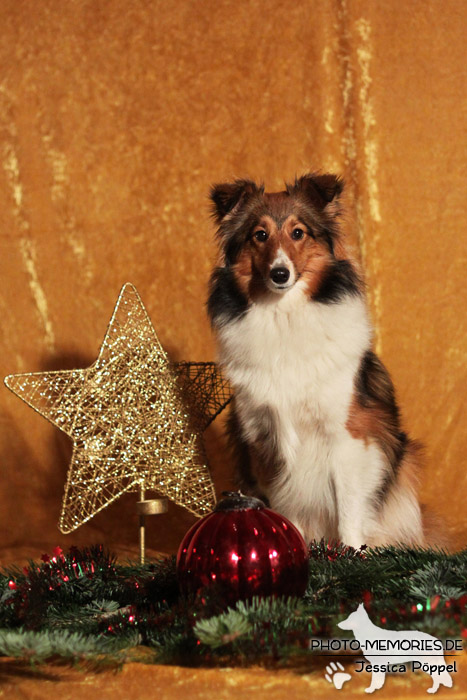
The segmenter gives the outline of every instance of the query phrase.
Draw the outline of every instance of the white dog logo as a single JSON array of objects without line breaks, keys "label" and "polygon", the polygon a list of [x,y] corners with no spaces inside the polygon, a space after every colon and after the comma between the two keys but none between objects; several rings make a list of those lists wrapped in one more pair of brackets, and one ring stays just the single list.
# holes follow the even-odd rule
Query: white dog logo
[{"label": "white dog logo", "polygon": [[453,682],[446,665],[442,644],[436,637],[419,631],[397,631],[382,629],[372,623],[363,605],[361,603],[355,612],[351,613],[348,617],[337,625],[340,629],[352,631],[362,650],[363,654],[371,666],[372,677],[370,686],[364,690],[368,693],[372,693],[383,686],[386,678],[386,672],[394,666],[398,667],[412,661],[412,670],[423,670],[432,676],[433,684],[426,692],[435,693],[441,684],[448,687],[452,687]]}]

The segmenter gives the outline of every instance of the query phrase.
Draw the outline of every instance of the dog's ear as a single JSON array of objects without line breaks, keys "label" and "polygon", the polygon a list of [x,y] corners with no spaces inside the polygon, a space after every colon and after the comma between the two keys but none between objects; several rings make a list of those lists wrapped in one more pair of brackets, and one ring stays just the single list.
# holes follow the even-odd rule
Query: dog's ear
[{"label": "dog's ear", "polygon": [[227,183],[217,184],[212,187],[210,193],[210,197],[214,205],[213,210],[213,215],[218,224],[226,215],[233,212],[246,197],[262,192],[262,188],[258,188],[254,182],[246,179],[241,180],[236,180],[232,183]]},{"label": "dog's ear", "polygon": [[300,193],[313,203],[313,205],[321,209],[327,208],[327,212],[336,215],[339,210],[337,204],[344,187],[344,182],[341,178],[333,174],[319,174],[306,174],[297,179],[292,187],[287,188],[290,194],[296,194]]}]

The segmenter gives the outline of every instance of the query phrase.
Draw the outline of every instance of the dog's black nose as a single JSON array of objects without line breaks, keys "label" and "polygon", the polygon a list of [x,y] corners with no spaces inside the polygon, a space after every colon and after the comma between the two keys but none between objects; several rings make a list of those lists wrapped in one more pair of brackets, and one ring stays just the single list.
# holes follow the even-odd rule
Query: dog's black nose
[{"label": "dog's black nose", "polygon": [[290,276],[290,273],[288,269],[284,267],[277,267],[270,270],[270,277],[273,282],[278,285],[285,284],[288,280]]}]

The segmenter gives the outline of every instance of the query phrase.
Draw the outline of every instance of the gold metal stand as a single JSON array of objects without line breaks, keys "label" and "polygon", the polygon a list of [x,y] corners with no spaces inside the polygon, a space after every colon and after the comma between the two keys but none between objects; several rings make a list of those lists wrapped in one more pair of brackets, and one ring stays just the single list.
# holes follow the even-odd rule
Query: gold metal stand
[{"label": "gold metal stand", "polygon": [[139,531],[140,553],[140,563],[145,564],[145,517],[148,515],[164,514],[168,509],[168,498],[160,498],[148,500],[145,500],[145,489],[142,484],[140,487],[140,499],[137,503],[137,512],[139,515]]}]

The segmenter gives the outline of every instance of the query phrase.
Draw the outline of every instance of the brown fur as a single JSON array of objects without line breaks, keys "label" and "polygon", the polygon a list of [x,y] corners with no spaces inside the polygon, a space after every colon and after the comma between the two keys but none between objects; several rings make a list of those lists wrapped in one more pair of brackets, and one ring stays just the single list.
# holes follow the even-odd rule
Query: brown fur
[{"label": "brown fur", "polygon": [[393,471],[397,471],[407,449],[411,443],[401,429],[399,411],[392,382],[386,369],[377,356],[372,352],[367,352],[362,360],[357,378],[354,396],[349,410],[349,414],[346,426],[351,436],[364,440],[366,444],[371,440],[377,441],[385,454]]},{"label": "brown fur", "polygon": [[[290,236],[296,227],[304,229],[305,227],[296,214],[289,214],[285,220],[279,223],[270,216],[264,215],[253,229],[252,235],[241,251],[236,262],[233,266],[234,274],[239,287],[250,299],[255,300],[260,294],[265,292],[264,281],[268,276],[273,261],[277,254],[280,247],[293,262],[297,275],[306,280],[310,296],[318,288],[325,269],[329,262],[330,254],[326,245],[323,240],[316,241],[309,235],[304,235],[303,239],[295,240]],[[269,238],[264,242],[258,242],[253,235],[260,230],[265,230]]]}]

